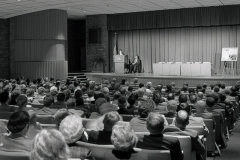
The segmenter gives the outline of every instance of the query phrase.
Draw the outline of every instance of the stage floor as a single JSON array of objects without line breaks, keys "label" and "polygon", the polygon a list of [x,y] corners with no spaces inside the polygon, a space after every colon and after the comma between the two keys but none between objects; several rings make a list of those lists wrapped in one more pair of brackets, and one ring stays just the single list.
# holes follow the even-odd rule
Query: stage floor
[{"label": "stage floor", "polygon": [[119,83],[124,78],[128,81],[133,82],[134,78],[138,78],[139,83],[141,83],[145,84],[149,81],[153,83],[153,85],[157,85],[158,83],[162,83],[165,85],[170,84],[168,83],[174,82],[177,84],[175,85],[181,87],[184,82],[188,82],[189,86],[195,87],[198,84],[207,83],[208,85],[213,84],[219,81],[223,82],[227,85],[225,86],[230,86],[235,85],[236,81],[240,80],[240,75],[234,75],[236,76],[230,75],[216,75],[209,77],[202,77],[174,76],[159,76],[155,75],[152,73],[141,73],[125,74],[105,73],[84,73],[87,77],[88,78],[97,82],[97,83],[101,83],[102,79],[104,77],[110,81],[112,78],[116,78]]}]

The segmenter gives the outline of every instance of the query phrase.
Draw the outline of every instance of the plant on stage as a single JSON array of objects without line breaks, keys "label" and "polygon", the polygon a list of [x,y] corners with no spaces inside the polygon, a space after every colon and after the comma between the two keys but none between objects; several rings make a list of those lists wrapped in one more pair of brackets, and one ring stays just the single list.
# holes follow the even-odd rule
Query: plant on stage
[{"label": "plant on stage", "polygon": [[92,68],[96,68],[97,65],[101,63],[103,64],[103,72],[105,72],[106,63],[103,57],[98,57],[94,59],[92,63]]}]

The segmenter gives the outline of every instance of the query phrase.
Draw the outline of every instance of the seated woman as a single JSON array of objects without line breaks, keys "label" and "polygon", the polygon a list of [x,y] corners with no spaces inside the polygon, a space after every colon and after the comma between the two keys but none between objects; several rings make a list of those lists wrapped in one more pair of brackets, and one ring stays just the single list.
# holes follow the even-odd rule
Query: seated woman
[{"label": "seated woman", "polygon": [[121,159],[136,160],[147,160],[148,158],[149,157],[145,154],[136,152],[133,148],[134,148],[137,142],[137,137],[133,130],[131,126],[128,122],[118,121],[114,126],[112,131],[111,140],[115,148],[112,152],[105,153],[104,155],[104,159],[107,160],[117,160]]},{"label": "seated woman", "polygon": [[65,140],[63,136],[59,131],[55,129],[51,129],[49,130],[43,129],[38,133],[32,143],[32,148],[33,146],[32,152],[31,150],[30,160],[44,160],[42,159],[49,160],[67,160],[69,156],[70,152]]},{"label": "seated woman", "polygon": [[138,55],[136,55],[134,60],[133,61],[130,65],[130,73],[135,72],[133,73],[139,72],[137,70],[140,65],[140,60]]}]

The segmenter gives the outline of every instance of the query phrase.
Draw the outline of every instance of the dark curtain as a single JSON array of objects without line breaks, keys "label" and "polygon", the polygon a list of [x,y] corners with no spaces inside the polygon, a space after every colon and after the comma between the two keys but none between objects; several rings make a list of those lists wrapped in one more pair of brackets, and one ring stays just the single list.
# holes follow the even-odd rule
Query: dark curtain
[{"label": "dark curtain", "polygon": [[142,12],[132,13],[114,14],[108,15],[108,30],[131,30],[142,29],[165,28],[185,27],[208,26],[213,26],[232,25],[236,25],[240,24],[240,5],[234,5],[230,6],[220,6],[212,7],[192,8],[182,9],[168,10],[156,11]]},{"label": "dark curtain", "polygon": [[[179,62],[186,62],[190,61],[197,62],[201,61],[205,62],[209,62],[213,63],[213,68],[223,69],[223,62],[221,62],[221,56],[222,48],[235,47],[240,46],[240,25],[233,26],[205,27],[193,27],[195,28],[187,27],[181,28],[159,29],[138,30],[122,31],[117,31],[118,37],[118,49],[122,49],[124,53],[128,55],[132,62],[134,55],[139,55],[141,60],[142,60],[143,66],[145,72],[152,72],[152,63],[157,63],[163,61],[168,62],[172,61]],[[111,57],[113,56],[114,38],[114,32],[111,32],[109,37],[110,39],[110,51]],[[111,62],[111,71],[114,71],[113,64]],[[239,64],[239,60],[238,62],[234,62],[234,66],[235,65]]]}]

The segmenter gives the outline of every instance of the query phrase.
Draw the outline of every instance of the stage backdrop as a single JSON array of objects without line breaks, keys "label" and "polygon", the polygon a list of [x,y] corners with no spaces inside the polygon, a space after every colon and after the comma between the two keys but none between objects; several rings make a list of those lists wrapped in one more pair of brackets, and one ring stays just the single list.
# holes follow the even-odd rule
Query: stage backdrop
[{"label": "stage backdrop", "polygon": [[[235,26],[201,27],[187,27],[181,28],[159,29],[134,30],[122,31],[110,31],[110,54],[114,54],[113,53],[114,41],[114,33],[117,32],[118,49],[122,49],[124,53],[128,55],[132,62],[134,55],[139,55],[143,65],[144,72],[152,72],[152,63],[157,63],[162,61],[169,62],[173,61],[178,62],[189,62],[187,61],[197,62],[201,61],[213,63],[213,67],[218,69],[222,69],[224,64],[223,62],[220,62],[221,58],[221,52],[223,47],[240,47],[240,25],[235,25]],[[110,60],[111,64],[110,65],[113,72],[114,70],[112,58],[114,56],[110,55]],[[234,65],[240,66],[239,62],[234,62]]]}]

